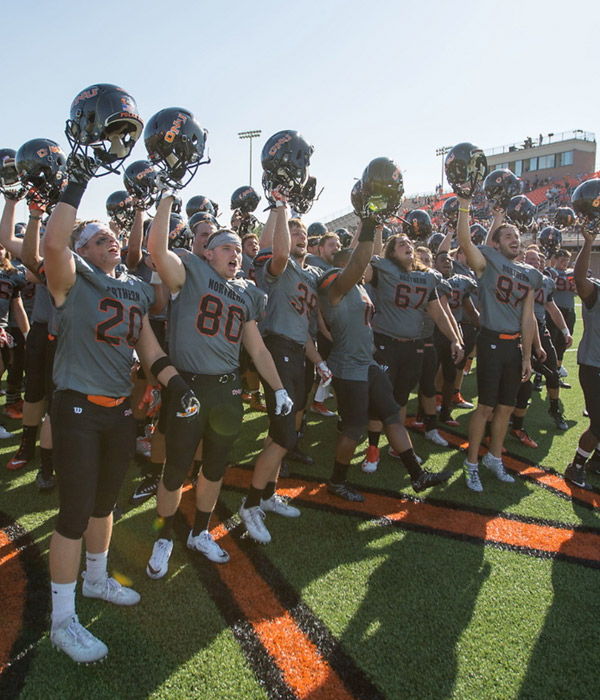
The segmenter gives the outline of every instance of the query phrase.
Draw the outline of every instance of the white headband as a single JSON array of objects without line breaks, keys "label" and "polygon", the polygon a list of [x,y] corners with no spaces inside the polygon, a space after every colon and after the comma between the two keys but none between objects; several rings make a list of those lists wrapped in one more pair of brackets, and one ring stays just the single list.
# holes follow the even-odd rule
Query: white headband
[{"label": "white headband", "polygon": [[213,234],[209,241],[208,245],[206,246],[206,250],[211,250],[219,246],[231,243],[241,246],[241,240],[239,236],[233,232],[227,229],[224,229]]},{"label": "white headband", "polygon": [[84,227],[74,244],[74,250],[77,252],[90,241],[93,236],[101,232],[113,235],[110,230],[105,224],[98,222],[91,222]]}]

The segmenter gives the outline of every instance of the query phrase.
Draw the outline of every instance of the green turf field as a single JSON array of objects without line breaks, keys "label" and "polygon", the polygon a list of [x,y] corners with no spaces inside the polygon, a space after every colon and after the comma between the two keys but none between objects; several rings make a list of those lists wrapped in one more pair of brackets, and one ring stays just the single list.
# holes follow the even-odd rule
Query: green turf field
[{"label": "green turf field", "polygon": [[[248,413],[242,438],[238,441],[214,522],[214,534],[231,555],[230,563],[221,567],[186,549],[185,542],[193,514],[191,491],[185,494],[168,575],[158,582],[147,578],[144,571],[153,543],[154,500],[133,510],[126,501],[141,472],[132,464],[119,502],[126,512],[115,527],[108,568],[129,580],[143,597],[136,609],[121,609],[77,595],[79,619],[109,646],[108,659],[96,666],[80,667],[52,648],[48,640],[49,608],[47,554],[58,494],[40,494],[34,484],[37,463],[16,474],[0,468],[0,698],[34,699],[245,698],[369,699],[386,698],[434,699],[595,698],[600,639],[598,630],[600,579],[600,477],[591,477],[594,492],[568,488],[561,476],[587,423],[576,377],[575,352],[568,352],[565,359],[573,389],[561,393],[570,430],[558,435],[548,415],[546,393],[534,393],[526,427],[541,445],[534,451],[507,437],[507,466],[516,477],[514,485],[498,482],[482,468],[483,494],[469,492],[460,473],[464,454],[456,447],[439,450],[413,432],[415,447],[432,471],[450,467],[456,474],[446,485],[416,497],[400,464],[389,456],[383,438],[381,468],[372,476],[360,472],[365,442],[349,477],[367,494],[365,504],[346,503],[328,494],[323,486],[332,466],[335,420],[311,416],[302,447],[317,460],[313,467],[292,466],[292,477],[281,481],[281,491],[295,497],[303,516],[293,522],[269,514],[266,520],[274,540],[269,546],[257,546],[244,537],[236,514],[267,424],[264,415]],[[447,434],[456,446],[464,441],[469,411],[456,411],[462,425]],[[18,445],[18,436],[0,449],[2,466]],[[464,396],[474,395],[474,375],[465,378]],[[19,423],[8,421],[8,428],[20,431]]]}]

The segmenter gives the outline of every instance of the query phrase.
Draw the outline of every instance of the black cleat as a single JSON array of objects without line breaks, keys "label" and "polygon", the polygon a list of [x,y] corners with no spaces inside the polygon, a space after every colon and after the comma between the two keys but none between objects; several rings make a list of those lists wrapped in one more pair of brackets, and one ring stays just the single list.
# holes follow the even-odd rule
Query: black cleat
[{"label": "black cleat", "polygon": [[309,466],[314,464],[314,459],[308,455],[304,453],[297,447],[295,449],[288,452],[286,456],[289,460],[297,462],[304,465]]},{"label": "black cleat", "polygon": [[577,466],[573,464],[569,464],[566,469],[564,474],[565,480],[585,490],[592,490],[590,484],[587,482],[585,472],[585,466]]},{"label": "black cleat", "polygon": [[543,379],[542,375],[538,373],[536,373],[532,382],[533,390],[540,392],[542,391]]},{"label": "black cleat", "polygon": [[418,493],[429,488],[445,482],[451,478],[452,472],[448,471],[444,471],[436,473],[430,472],[424,469],[421,474],[417,479],[411,479],[411,483],[414,491]]},{"label": "black cleat", "polygon": [[561,379],[559,381],[559,387],[563,389],[571,389],[571,384],[567,383]]},{"label": "black cleat", "polygon": [[586,469],[593,474],[600,475],[600,461],[592,456],[586,463]]},{"label": "black cleat", "polygon": [[132,494],[129,500],[130,504],[135,505],[139,505],[149,500],[152,496],[156,494],[160,478],[158,475],[150,474],[145,474],[141,481]]},{"label": "black cleat", "polygon": [[548,412],[550,416],[554,421],[557,429],[562,431],[566,431],[568,429],[568,425],[563,415],[559,410],[555,411],[551,410]]},{"label": "black cleat", "polygon": [[349,484],[345,482],[341,484],[334,484],[329,481],[327,484],[327,490],[331,493],[345,500],[353,502],[364,502],[365,498]]}]

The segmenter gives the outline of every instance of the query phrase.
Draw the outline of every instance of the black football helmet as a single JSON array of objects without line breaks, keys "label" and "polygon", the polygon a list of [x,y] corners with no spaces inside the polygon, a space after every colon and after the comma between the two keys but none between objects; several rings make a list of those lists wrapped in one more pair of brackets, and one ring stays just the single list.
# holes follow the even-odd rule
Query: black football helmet
[{"label": "black football helmet", "polygon": [[52,207],[56,204],[68,180],[66,165],[67,159],[59,144],[54,141],[43,138],[39,138],[28,141],[20,147],[16,154],[15,161],[15,166],[22,185],[28,192],[28,201],[40,201],[46,203]]},{"label": "black football helmet", "polygon": [[232,194],[230,206],[231,210],[238,210],[243,214],[249,214],[255,211],[261,198],[255,190],[250,186],[243,186],[236,189]]},{"label": "black football helmet", "polygon": [[304,215],[310,210],[314,201],[318,200],[323,189],[322,187],[318,196],[316,193],[317,181],[315,177],[309,176],[304,186],[298,189],[298,191],[294,190],[290,193],[289,201],[292,208],[298,215]]},{"label": "black football helmet", "polygon": [[562,233],[556,228],[552,226],[547,226],[538,234],[537,241],[538,245],[542,248],[547,255],[551,255],[559,249],[562,243]]},{"label": "black football helmet", "polygon": [[458,200],[456,196],[452,196],[446,199],[442,207],[442,213],[448,225],[453,228],[456,228],[458,219],[458,215],[459,205]]},{"label": "black football helmet", "polygon": [[181,215],[176,213],[171,213],[169,223],[169,232],[168,249],[177,249],[184,248],[191,251],[193,237],[192,233],[188,225]]},{"label": "black football helmet", "polygon": [[72,102],[65,132],[73,153],[84,156],[83,162],[90,176],[98,176],[97,167],[105,169],[104,176],[108,172],[118,172],[118,168],[129,155],[140,136],[144,125],[133,97],[123,89],[115,85],[98,83],[90,86],[78,94]]},{"label": "black football helmet", "polygon": [[576,215],[574,210],[570,207],[563,206],[558,208],[555,213],[554,218],[554,226],[560,229],[567,228],[572,226],[576,223],[577,219]]},{"label": "black football helmet", "polygon": [[475,223],[470,226],[470,232],[471,240],[475,246],[484,245],[487,235],[487,229],[479,223]]},{"label": "black football helmet", "polygon": [[342,227],[335,230],[336,235],[339,237],[342,248],[347,248],[351,245],[353,238],[352,234],[346,229]]},{"label": "black football helmet", "polygon": [[216,218],[216,212],[212,201],[203,195],[195,195],[186,203],[186,214],[189,220],[195,214],[199,212],[207,212]]},{"label": "black football helmet", "polygon": [[486,177],[488,168],[487,159],[482,150],[470,143],[465,142],[455,145],[448,153],[445,160],[445,170],[447,179],[455,194],[466,197],[472,197],[475,192]]},{"label": "black football helmet", "polygon": [[515,225],[521,232],[525,232],[529,230],[533,223],[537,209],[531,200],[526,195],[517,195],[512,197],[506,209],[506,218],[508,222]]},{"label": "black football helmet", "polygon": [[364,202],[363,211],[363,216],[372,216],[382,223],[389,218],[395,216],[400,205],[404,192],[402,172],[395,162],[386,157],[380,157],[371,161],[362,174],[362,182],[361,191]]},{"label": "black football helmet", "polygon": [[135,209],[133,203],[133,199],[127,191],[123,190],[119,190],[110,194],[106,201],[106,208],[109,218],[115,222],[120,227],[129,230],[133,223],[135,216]]},{"label": "black football helmet", "polygon": [[186,186],[194,176],[199,166],[210,162],[210,157],[203,161],[207,136],[208,132],[199,125],[194,116],[189,110],[176,108],[164,108],[150,118],[144,130],[145,145],[151,162],[161,171],[161,177],[164,182],[174,189],[180,189]]},{"label": "black football helmet", "polygon": [[0,192],[4,193],[7,190],[13,189],[20,184],[19,177],[15,165],[15,161],[16,151],[8,148],[2,148],[0,151]]},{"label": "black football helmet", "polygon": [[483,183],[483,190],[488,200],[497,208],[501,210],[506,210],[511,199],[520,193],[520,181],[514,173],[507,169],[497,169],[488,174]]},{"label": "black football helmet", "polygon": [[442,243],[445,237],[442,233],[436,232],[430,235],[427,241],[427,246],[434,256],[435,256],[441,243]]},{"label": "black football helmet", "polygon": [[308,168],[314,148],[301,134],[293,130],[285,130],[276,133],[268,139],[262,150],[261,161],[264,172],[263,185],[267,197],[275,187],[279,187],[288,198],[293,195],[300,196],[309,176]]},{"label": "black football helmet", "polygon": [[359,178],[354,184],[351,191],[351,201],[354,211],[357,216],[362,218],[364,215],[364,205],[365,207],[364,197],[362,191],[362,182]]},{"label": "black football helmet", "polygon": [[321,237],[327,233],[327,227],[323,223],[319,222],[313,222],[308,226],[307,233],[307,237]]},{"label": "black football helmet", "polygon": [[143,208],[147,209],[154,203],[157,190],[156,176],[158,172],[151,162],[147,160],[137,160],[126,167],[123,178],[124,184],[127,191]]},{"label": "black football helmet", "polygon": [[197,224],[204,222],[212,223],[216,228],[220,227],[216,219],[210,212],[206,211],[198,211],[192,215],[189,219],[188,224],[189,229],[193,232],[194,229]]},{"label": "black football helmet", "polygon": [[597,228],[600,223],[600,179],[594,178],[582,182],[574,191],[571,199],[574,209],[577,214],[584,222],[588,229],[593,230]]},{"label": "black football helmet", "polygon": [[419,209],[415,209],[407,213],[402,222],[403,232],[413,240],[418,241],[425,241],[432,235],[432,224],[430,216],[425,210]]}]

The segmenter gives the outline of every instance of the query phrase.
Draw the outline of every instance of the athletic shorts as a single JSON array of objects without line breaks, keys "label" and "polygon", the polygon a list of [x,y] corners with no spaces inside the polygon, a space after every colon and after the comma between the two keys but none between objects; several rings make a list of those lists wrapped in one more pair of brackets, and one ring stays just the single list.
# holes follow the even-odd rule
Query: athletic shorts
[{"label": "athletic shorts", "polygon": [[341,421],[339,426],[342,433],[358,443],[361,439],[369,419],[378,420],[386,424],[392,424],[400,421],[400,407],[394,398],[392,386],[388,375],[382,368],[374,364],[369,367],[368,381],[351,380],[334,377],[332,382],[338,401],[338,411]]},{"label": "athletic shorts", "polygon": [[398,340],[386,335],[374,333],[375,357],[379,364],[386,367],[394,392],[394,398],[401,407],[405,407],[411,392],[417,385],[420,378],[424,352],[422,339],[406,340]]},{"label": "athletic shorts", "polygon": [[426,398],[432,398],[436,395],[435,379],[438,367],[438,355],[433,335],[423,340],[423,357],[421,373],[419,384],[419,389],[422,395]]},{"label": "athletic shorts", "polygon": [[113,510],[124,477],[135,450],[135,424],[129,399],[125,399],[119,406],[110,407],[100,406],[90,401],[84,394],[69,390],[62,390],[55,393],[51,416],[53,448],[53,461],[58,479],[59,497],[59,511],[56,527],[58,533],[69,539],[80,539],[87,528],[90,517],[106,518]]},{"label": "athletic shorts", "polygon": [[261,377],[270,422],[269,435],[276,444],[289,450],[293,449],[297,442],[297,434],[295,422],[295,413],[304,407],[303,400],[305,396],[305,348],[300,344],[281,336],[269,334],[264,339],[265,345],[271,354],[283,385],[295,405],[288,416],[275,416],[276,405],[274,392],[265,380]]},{"label": "athletic shorts", "polygon": [[457,371],[457,367],[452,357],[452,350],[451,341],[441,332],[436,328],[434,335],[436,349],[439,366],[441,366],[444,383],[453,384],[456,378]]},{"label": "athletic shorts", "polygon": [[559,388],[558,362],[556,350],[552,342],[551,336],[548,328],[538,323],[539,333],[542,347],[546,353],[546,360],[542,364],[532,353],[532,366],[535,371],[543,375],[546,379],[546,384],[548,388]]},{"label": "athletic shorts", "polygon": [[514,339],[502,339],[499,334],[482,328],[477,339],[477,371],[478,399],[481,404],[492,407],[498,405],[515,406],[517,396],[521,383],[521,375],[522,355],[519,335]]},{"label": "athletic shorts", "polygon": [[30,403],[38,402],[49,396],[48,391],[52,387],[48,385],[48,377],[52,372],[55,343],[48,338],[48,323],[34,322],[31,326],[27,339],[25,349],[25,374],[26,378],[24,400]]},{"label": "athletic shorts", "polygon": [[590,430],[598,442],[600,442],[600,367],[580,364],[579,367],[579,380],[584,394],[585,404],[590,423]]},{"label": "athletic shorts", "polygon": [[457,369],[463,370],[474,347],[475,347],[478,333],[478,329],[473,323],[461,322],[460,325],[463,337],[464,355],[462,360],[456,365]]}]

